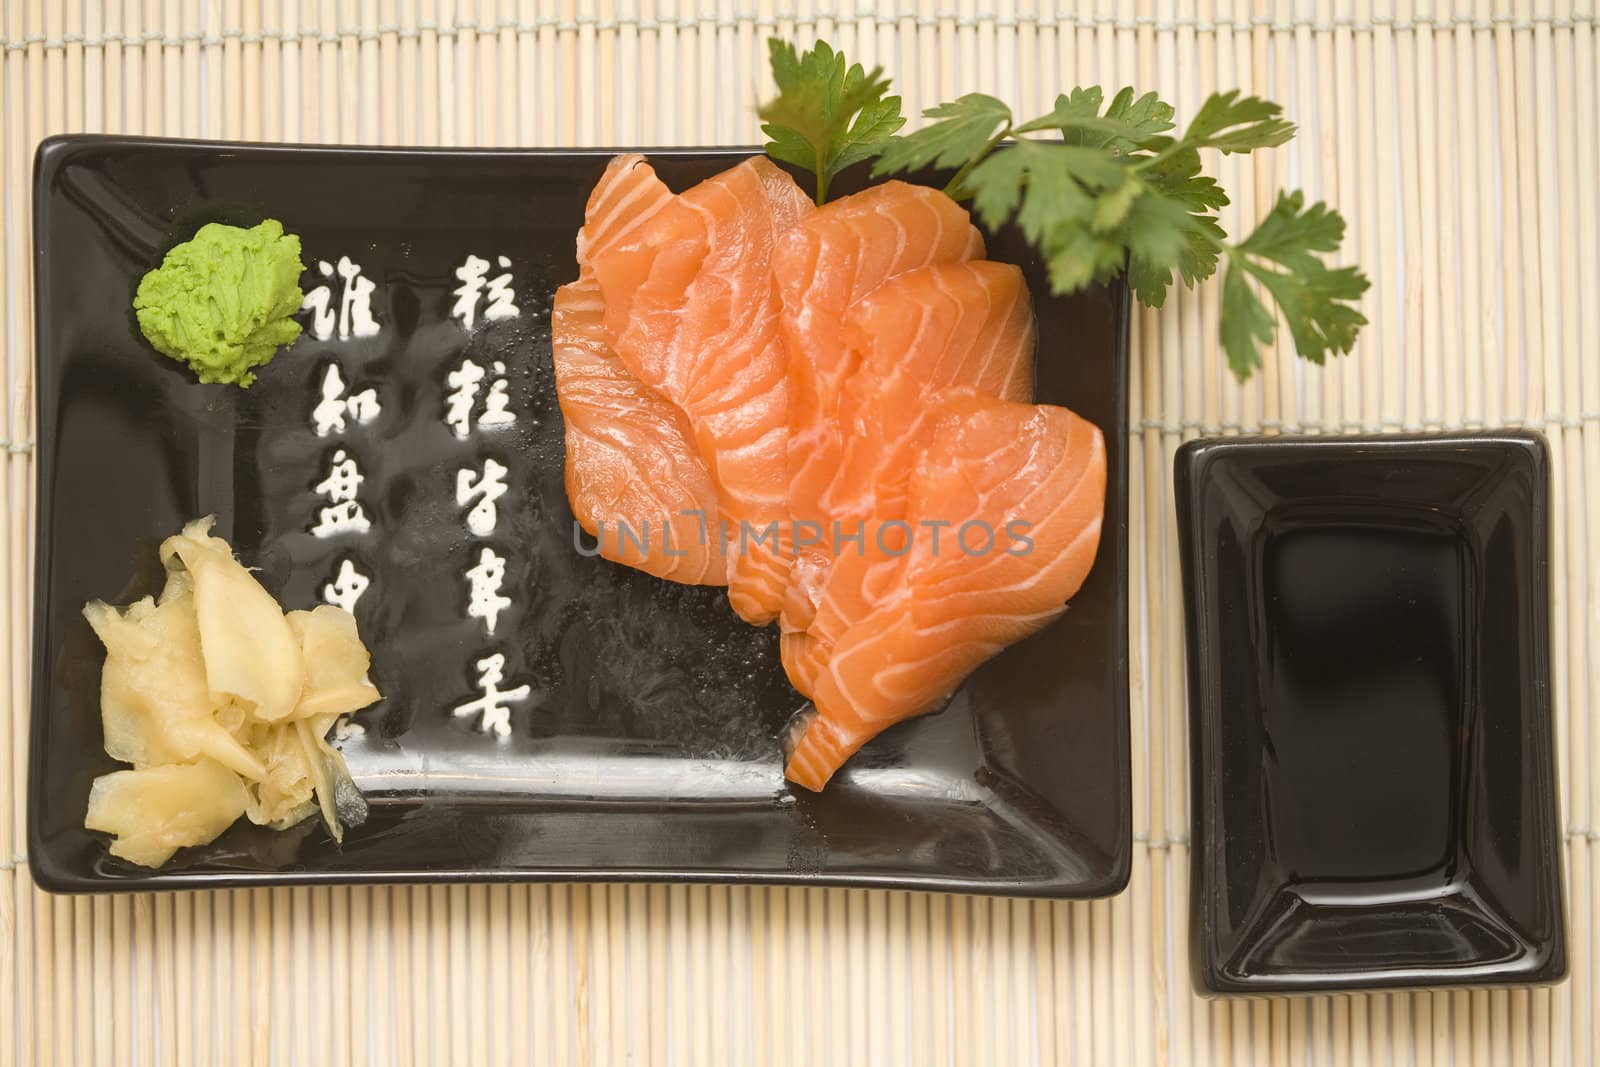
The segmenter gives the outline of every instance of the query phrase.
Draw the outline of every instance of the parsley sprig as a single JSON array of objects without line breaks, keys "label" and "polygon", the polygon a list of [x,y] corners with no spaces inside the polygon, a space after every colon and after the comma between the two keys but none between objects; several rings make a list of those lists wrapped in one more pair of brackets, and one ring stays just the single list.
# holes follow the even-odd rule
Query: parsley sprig
[{"label": "parsley sprig", "polygon": [[789,42],[774,38],[769,40],[769,60],[780,95],[759,110],[763,131],[770,139],[764,148],[773,158],[810,170],[816,175],[816,203],[825,203],[830,180],[846,167],[874,157],[891,136],[904,125],[899,96],[885,96],[889,83],[880,66],[867,73],[860,64],[848,65],[843,55],[821,41],[801,56]]},{"label": "parsley sprig", "polygon": [[1276,103],[1235,91],[1211,95],[1179,135],[1173,107],[1154,94],[1123,88],[1108,103],[1099,87],[1077,88],[1058,97],[1050,113],[1019,124],[1009,106],[991,95],[972,93],[923,112],[932,122],[909,135],[893,136],[904,121],[880,69],[867,73],[822,42],[803,55],[777,39],[769,46],[780,96],[762,109],[770,155],[816,172],[819,204],[825,200],[828,182],[845,166],[875,157],[874,177],[938,167],[955,171],[945,192],[966,202],[991,230],[1013,221],[1045,258],[1053,291],[1067,294],[1125,272],[1132,292],[1147,306],[1161,307],[1175,278],[1192,288],[1223,266],[1221,345],[1237,378],[1246,380],[1261,363],[1260,348],[1276,336],[1276,320],[1256,292],[1258,287],[1277,304],[1300,356],[1320,365],[1330,353],[1348,353],[1365,318],[1354,305],[1370,284],[1358,268],[1328,268],[1320,257],[1337,251],[1345,228],[1340,214],[1320,202],[1307,207],[1300,193],[1281,194],[1273,210],[1245,240],[1231,244],[1217,214],[1230,200],[1214,178],[1202,173],[1202,152],[1243,153],[1284,144],[1296,131]]}]

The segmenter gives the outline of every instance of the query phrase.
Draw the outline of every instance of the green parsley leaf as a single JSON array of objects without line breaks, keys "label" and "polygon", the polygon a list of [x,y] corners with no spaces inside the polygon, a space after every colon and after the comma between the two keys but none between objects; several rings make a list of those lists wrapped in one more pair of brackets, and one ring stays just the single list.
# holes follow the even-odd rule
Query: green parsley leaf
[{"label": "green parsley leaf", "polygon": [[1320,265],[1314,254],[1336,251],[1344,235],[1345,223],[1341,215],[1320,201],[1303,210],[1304,195],[1297,191],[1289,194],[1281,193],[1272,210],[1246,239],[1238,244],[1239,251],[1268,258],[1294,270],[1307,270]]},{"label": "green parsley leaf", "polygon": [[876,157],[895,132],[905,125],[906,120],[900,112],[901,100],[898,96],[890,96],[862,107],[856,119],[839,141],[837,154],[833,166],[833,174],[857,163]]},{"label": "green parsley leaf", "polygon": [[878,67],[867,73],[859,64],[847,65],[846,58],[821,40],[805,54],[799,54],[791,43],[775,38],[769,40],[769,59],[779,95],[761,107],[762,131],[770,138],[764,149],[775,159],[813,171],[817,178],[817,204],[825,202],[830,181],[845,167],[874,157],[905,122],[900,112],[900,97],[886,95],[890,83]]},{"label": "green parsley leaf", "polygon": [[[1260,364],[1260,348],[1273,340],[1277,323],[1260,294],[1277,303],[1301,356],[1321,364],[1329,352],[1348,352],[1365,320],[1354,304],[1369,285],[1358,269],[1326,267],[1321,257],[1337,250],[1344,233],[1343,219],[1321,203],[1307,208],[1300,193],[1282,197],[1247,240],[1230,246],[1217,214],[1230,200],[1214,178],[1202,173],[1202,150],[1242,153],[1283,144],[1296,133],[1277,103],[1235,91],[1210,95],[1180,135],[1175,135],[1175,110],[1155,94],[1123,88],[1108,103],[1100,87],[1079,87],[1057,97],[1049,114],[1018,124],[1004,101],[976,92],[927,110],[928,126],[903,136],[893,136],[904,121],[879,69],[867,74],[821,43],[804,55],[774,40],[771,60],[781,96],[762,110],[773,156],[817,171],[820,204],[829,178],[845,165],[876,157],[873,177],[934,167],[955,171],[944,191],[957,200],[970,200],[976,217],[992,231],[1014,222],[1045,260],[1053,292],[1066,293],[1125,274],[1132,293],[1148,306],[1161,307],[1175,279],[1190,287],[1213,276],[1225,256],[1220,338],[1231,368],[1242,380]],[[1057,133],[1061,140],[1034,140],[1026,134]]]},{"label": "green parsley leaf", "polygon": [[1246,271],[1231,266],[1224,274],[1221,297],[1220,340],[1230,368],[1239,381],[1246,381],[1261,364],[1259,346],[1272,343],[1277,323],[1251,287]]},{"label": "green parsley leaf", "polygon": [[1053,291],[1060,293],[1076,291],[1088,285],[1108,281],[1124,268],[1125,249],[1115,237],[1096,233],[1081,225],[1064,223],[1051,230],[1043,245]]},{"label": "green parsley leaf", "polygon": [[1213,274],[1226,235],[1212,215],[1192,213],[1181,200],[1151,189],[1137,200],[1123,224],[1120,234],[1129,254],[1129,282],[1137,298],[1148,306],[1161,308],[1175,272],[1190,287]]},{"label": "green parsley leaf", "polygon": [[[1175,272],[1191,285],[1213,274],[1225,234],[1209,211],[1221,194],[1212,180],[1194,175],[1175,181],[1158,171],[1137,172],[1103,150],[1077,144],[1058,144],[1021,140],[994,152],[973,168],[964,183],[972,191],[974,212],[992,230],[1015,218],[1026,238],[1043,252],[1051,267],[1052,287],[1059,293],[1111,278],[1127,263],[1134,291],[1141,301],[1159,308]],[[1080,269],[1058,260],[1079,255],[1089,257]]]},{"label": "green parsley leaf", "polygon": [[1278,305],[1288,326],[1298,355],[1320,366],[1329,353],[1348,353],[1367,318],[1353,305],[1369,287],[1369,280],[1356,267],[1328,268],[1317,254],[1336,251],[1346,228],[1341,216],[1321,202],[1305,207],[1303,193],[1281,194],[1272,210],[1245,241],[1227,248],[1229,268],[1224,284],[1221,314],[1223,342],[1231,368],[1242,381],[1261,363],[1257,343],[1270,343],[1275,334],[1275,324],[1243,277],[1247,274],[1257,280]]},{"label": "green parsley leaf", "polygon": [[1091,228],[1100,233],[1112,232],[1118,229],[1128,217],[1134,206],[1145,192],[1145,187],[1139,179],[1130,175],[1124,175],[1121,180],[1112,185],[1097,199],[1094,213],[1090,221]]},{"label": "green parsley leaf", "polygon": [[1051,129],[1061,131],[1065,143],[1124,153],[1147,147],[1152,138],[1173,128],[1174,109],[1152,92],[1135,99],[1133,88],[1126,87],[1118,93],[1102,116],[1100,112],[1103,96],[1100,87],[1080,87],[1057,97],[1054,108],[1050,114],[1017,127],[1013,132],[1020,134]]},{"label": "green parsley leaf", "polygon": [[1182,203],[1192,211],[1198,213],[1214,211],[1230,203],[1229,198],[1213,178],[1202,174],[1199,152],[1193,148],[1182,148],[1168,155],[1150,160],[1141,172],[1151,186]]},{"label": "green parsley leaf", "polygon": [[937,120],[910,134],[893,138],[885,145],[872,172],[874,177],[920,169],[930,166],[961,168],[947,191],[955,191],[967,168],[981,160],[995,144],[1010,131],[1012,112],[1004,102],[986,94],[970,93],[952,102],[926,110],[923,115]]},{"label": "green parsley leaf", "polygon": [[1028,241],[1039,244],[1053,225],[1066,219],[1087,219],[1095,212],[1095,196],[1107,186],[1121,183],[1127,175],[1125,170],[1102,152],[1085,147],[1021,140],[984,158],[969,174],[965,184],[972,190],[974,210],[986,225],[996,230],[1015,214]]},{"label": "green parsley leaf", "polygon": [[1243,97],[1238,89],[1223,93],[1214,93],[1205,101],[1185,132],[1182,143],[1192,148],[1214,148],[1226,153],[1238,153],[1280,145],[1293,138],[1295,131],[1294,124],[1281,118],[1282,108],[1277,104],[1255,96]]}]

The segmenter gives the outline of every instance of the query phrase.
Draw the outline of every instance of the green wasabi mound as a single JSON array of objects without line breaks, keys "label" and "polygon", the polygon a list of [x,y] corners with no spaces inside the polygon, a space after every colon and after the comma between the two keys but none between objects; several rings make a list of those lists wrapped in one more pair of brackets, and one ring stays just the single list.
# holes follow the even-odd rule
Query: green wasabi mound
[{"label": "green wasabi mound", "polygon": [[133,306],[143,334],[159,352],[192,368],[202,383],[232,383],[246,388],[256,379],[252,369],[266,364],[280,347],[294,342],[302,328],[293,318],[304,298],[298,282],[303,268],[299,236],[285,233],[279,220],[268,219],[248,229],[217,223],[205,224],[192,239],[169,250],[160,266],[142,277]]}]

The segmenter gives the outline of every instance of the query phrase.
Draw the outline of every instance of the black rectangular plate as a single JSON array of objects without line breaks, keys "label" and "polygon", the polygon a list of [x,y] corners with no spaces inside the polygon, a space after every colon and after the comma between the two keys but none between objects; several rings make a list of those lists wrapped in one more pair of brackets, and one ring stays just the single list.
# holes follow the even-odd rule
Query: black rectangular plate
[{"label": "black rectangular plate", "polygon": [[1548,667],[1547,460],[1543,440],[1533,433],[1425,436],[1222,439],[1190,443],[1177,454],[1176,483],[1189,638],[1193,804],[1191,964],[1196,986],[1206,993],[1258,993],[1555,981],[1565,973],[1558,822]]},{"label": "black rectangular plate", "polygon": [[[574,242],[587,195],[610,152],[354,150],[75,136],[45,142],[36,164],[39,404],[38,554],[29,839],[34,877],[53,891],[182,888],[284,883],[520,879],[690,880],[886,886],[1064,897],[1107,896],[1126,884],[1131,852],[1126,635],[1126,292],[1119,286],[1056,300],[1016,233],[996,235],[992,255],[1023,264],[1037,301],[1040,400],[1066,404],[1103,427],[1110,465],[1105,533],[1093,572],[1061,621],[982,668],[942,711],[894,728],[865,748],[820,796],[789,788],[781,777],[780,731],[801,704],[778,664],[776,634],[738,623],[719,590],[678,587],[576,552],[562,479],[563,435],[550,369],[549,304],[556,286],[575,277]],[[215,512],[219,531],[287,607],[309,607],[346,554],[375,579],[356,609],[383,699],[343,749],[373,813],[338,846],[314,820],[283,834],[241,824],[154,872],[118,862],[82,824],[91,780],[117,766],[102,751],[96,690],[102,653],[79,612],[91,597],[121,603],[157,589],[156,544],[192,517]],[[267,367],[249,390],[203,385],[142,342],[129,307],[139,277],[207,220],[249,225],[268,216],[303,238],[307,266],[349,255],[376,284],[377,337],[321,344],[306,335]],[[490,455],[511,469],[494,537],[516,599],[490,642],[464,610],[470,543],[453,497],[454,472]],[[465,353],[508,363],[516,426],[458,442],[441,421],[445,377]],[[511,258],[521,315],[466,333],[449,315],[454,269],[470,254]],[[320,500],[312,490],[338,446],[359,459],[371,534],[321,541],[307,534]],[[513,712],[511,737],[496,742],[450,712],[476,694],[474,661],[493,647],[506,654],[506,684],[531,683],[535,700]],[[384,414],[337,440],[315,437],[308,418],[323,370],[335,358],[353,389],[378,384]],[[680,190],[748,155],[748,150],[649,152],[665,181]]]}]

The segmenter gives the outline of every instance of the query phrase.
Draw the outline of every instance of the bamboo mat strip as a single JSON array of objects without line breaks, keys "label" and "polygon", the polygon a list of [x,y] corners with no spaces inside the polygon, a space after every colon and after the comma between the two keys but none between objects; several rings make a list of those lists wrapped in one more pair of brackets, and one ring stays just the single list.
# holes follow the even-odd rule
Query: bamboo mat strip
[{"label": "bamboo mat strip", "polygon": [[[8,517],[0,595],[4,714],[0,718],[0,1067],[25,1063],[610,1063],[1165,1064],[1288,1063],[1589,1064],[1596,1055],[1597,857],[1600,663],[1600,495],[1588,491],[1600,462],[1600,226],[1593,193],[1600,137],[1595,0],[1136,0],[243,0],[5,0],[1,24],[0,341],[7,393],[0,419],[0,492]],[[773,31],[807,42],[819,36],[890,72],[909,101],[928,103],[978,89],[1040,111],[1058,89],[1089,82],[1157,87],[1187,114],[1210,88],[1237,86],[1283,101],[1303,128],[1293,145],[1250,159],[1221,161],[1231,231],[1243,230],[1286,182],[1338,203],[1352,224],[1347,246],[1375,280],[1364,306],[1373,322],[1354,355],[1316,369],[1279,350],[1249,385],[1234,383],[1218,353],[1214,289],[1134,313],[1130,399],[1130,631],[1135,853],[1131,890],[1106,903],[1044,903],[859,891],[685,887],[528,886],[263,890],[95,899],[49,898],[33,890],[22,851],[33,474],[29,180],[33,147],[51,132],[94,131],[386,144],[522,145],[746,143],[756,136],[752,107],[769,89],[762,40]],[[1512,426],[1542,428],[1552,452],[1553,687],[1559,732],[1573,980],[1554,990],[1326,997],[1216,1004],[1195,999],[1187,982],[1187,744],[1170,459],[1183,440],[1214,433]]]}]

